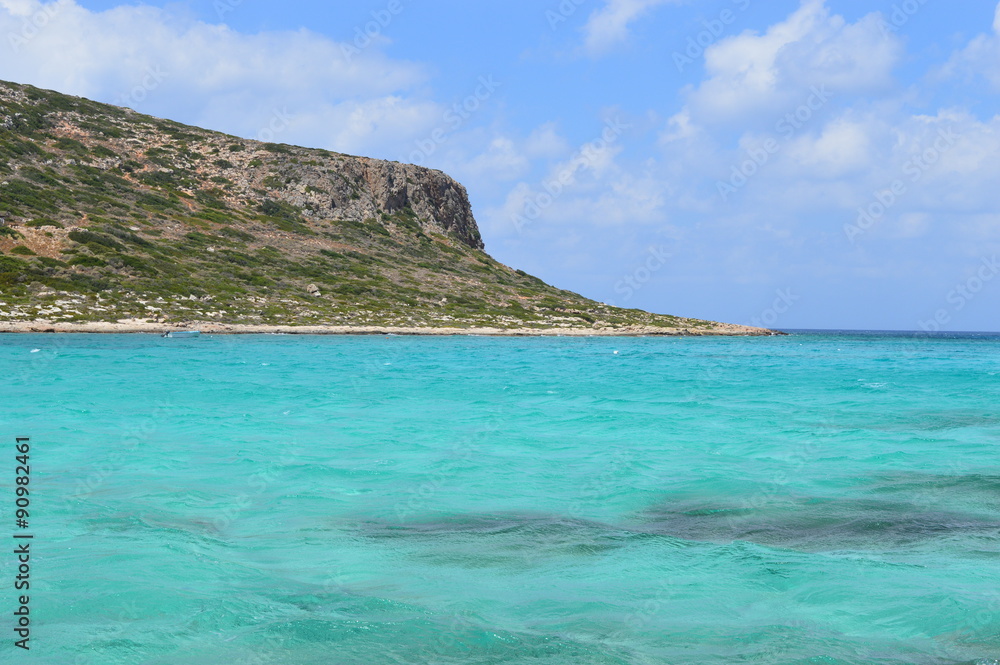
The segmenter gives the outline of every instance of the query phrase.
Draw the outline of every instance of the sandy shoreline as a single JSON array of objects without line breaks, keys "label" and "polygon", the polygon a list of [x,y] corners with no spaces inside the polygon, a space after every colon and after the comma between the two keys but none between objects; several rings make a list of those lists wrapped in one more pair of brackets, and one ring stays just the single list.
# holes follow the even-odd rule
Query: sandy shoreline
[{"label": "sandy shoreline", "polygon": [[369,335],[448,336],[546,337],[557,336],[588,337],[592,336],[613,337],[665,336],[671,337],[694,336],[762,336],[778,334],[769,330],[722,323],[712,329],[668,329],[644,326],[632,326],[620,329],[568,328],[548,328],[544,329],[522,328],[503,329],[495,328],[403,327],[381,326],[319,326],[253,325],[214,323],[167,324],[136,321],[113,323],[102,322],[77,324],[33,321],[0,323],[0,333],[81,333],[104,334],[162,334],[169,331],[198,330],[207,334],[231,334]]}]

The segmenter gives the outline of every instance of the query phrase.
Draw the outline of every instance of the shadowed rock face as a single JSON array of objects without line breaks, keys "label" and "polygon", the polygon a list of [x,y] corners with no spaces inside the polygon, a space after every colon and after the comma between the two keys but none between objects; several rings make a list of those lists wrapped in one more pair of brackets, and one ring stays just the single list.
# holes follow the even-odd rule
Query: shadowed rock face
[{"label": "shadowed rock face", "polygon": [[[464,187],[442,172],[416,166],[357,157],[358,167],[362,168],[362,176],[368,185],[374,203],[391,215],[411,207],[419,219],[425,219],[447,232],[454,234],[473,249],[483,249],[484,245]],[[374,216],[373,211],[364,216]],[[356,168],[352,163],[348,168]]]},{"label": "shadowed rock face", "polygon": [[[250,199],[266,180],[268,185],[274,185],[274,171],[279,170],[279,179],[295,184],[271,191],[275,197],[306,211],[307,218],[313,221],[349,220],[360,221],[411,210],[423,230],[444,232],[456,237],[472,249],[483,249],[484,245],[464,187],[442,172],[413,165],[330,153],[330,156],[312,154],[308,160],[288,161],[277,166],[273,164],[262,172],[248,160],[243,165],[237,156],[235,163],[243,174],[221,173],[224,178],[243,180],[242,194]],[[246,152],[252,154],[259,143],[246,141]]]}]

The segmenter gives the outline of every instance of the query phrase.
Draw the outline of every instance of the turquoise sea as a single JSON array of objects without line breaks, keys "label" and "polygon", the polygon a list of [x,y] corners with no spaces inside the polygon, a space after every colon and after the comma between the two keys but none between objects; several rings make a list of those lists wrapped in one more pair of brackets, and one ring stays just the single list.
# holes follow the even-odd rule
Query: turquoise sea
[{"label": "turquoise sea", "polygon": [[1000,336],[802,333],[780,338],[686,339],[541,339],[253,336],[173,340],[150,336],[9,335],[1,337],[0,538],[13,543],[14,436],[31,436],[31,654],[13,648],[15,556],[0,555],[0,661],[68,665],[612,664],[994,664],[1000,656]]}]

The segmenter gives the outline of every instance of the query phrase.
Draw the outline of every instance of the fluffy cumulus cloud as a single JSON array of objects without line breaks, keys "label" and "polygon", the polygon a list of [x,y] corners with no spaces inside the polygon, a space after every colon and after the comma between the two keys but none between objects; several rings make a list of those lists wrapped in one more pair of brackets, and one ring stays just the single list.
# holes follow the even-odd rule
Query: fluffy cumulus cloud
[{"label": "fluffy cumulus cloud", "polygon": [[[706,79],[688,90],[683,108],[668,121],[660,136],[671,177],[684,179],[683,190],[700,192],[701,198],[690,198],[686,205],[703,212],[740,206],[740,219],[750,222],[756,217],[780,218],[782,209],[797,211],[818,201],[829,206],[850,208],[853,201],[865,198],[887,175],[879,165],[895,165],[903,145],[914,151],[927,125],[907,117],[893,80],[893,71],[903,52],[898,38],[880,28],[881,16],[873,13],[852,23],[830,12],[824,0],[804,0],[791,15],[760,33],[749,31],[714,44],[705,51]],[[735,129],[739,139],[728,145],[720,139]],[[764,208],[749,207],[765,201]]]},{"label": "fluffy cumulus cloud", "polygon": [[455,170],[476,179],[487,179],[499,182],[510,182],[523,177],[529,172],[536,161],[554,159],[565,153],[570,148],[554,123],[547,123],[537,128],[528,136],[523,138],[506,135],[496,135],[480,153],[454,165]]},{"label": "fluffy cumulus cloud", "polygon": [[502,203],[486,210],[481,219],[493,237],[516,241],[531,238],[563,238],[597,228],[615,228],[664,223],[665,194],[670,192],[651,161],[645,169],[623,161],[629,136],[635,127],[611,115],[604,126],[595,131],[593,139],[571,149],[561,138],[548,135],[548,128],[534,133],[522,148],[528,152],[547,159],[549,166],[534,180],[519,180],[511,185]]},{"label": "fluffy cumulus cloud", "polygon": [[675,0],[607,0],[605,6],[593,12],[584,28],[584,46],[587,53],[592,56],[602,56],[628,40],[630,26],[646,13],[656,7]]},{"label": "fluffy cumulus cloud", "polygon": [[870,125],[849,116],[841,116],[832,120],[824,126],[814,135],[803,136],[791,143],[788,150],[789,161],[808,172],[820,177],[832,178],[846,176],[869,167],[872,157],[872,138]]},{"label": "fluffy cumulus cloud", "polygon": [[[509,231],[499,239],[528,238],[532,242],[602,238],[619,245],[645,228],[644,238],[664,239],[676,247],[670,271],[701,284],[746,285],[749,291],[828,280],[895,280],[934,284],[1000,250],[995,230],[1000,211],[995,194],[995,175],[1000,169],[1000,116],[984,117],[962,107],[915,108],[912,95],[897,79],[897,68],[904,59],[904,39],[884,27],[887,17],[875,12],[850,21],[832,11],[825,0],[803,0],[791,14],[762,31],[748,31],[719,41],[705,49],[705,77],[679,93],[679,106],[660,126],[656,153],[636,148],[642,139],[605,152],[602,168],[586,169],[555,197],[546,194],[571,158],[555,164],[543,178],[517,183],[502,205],[489,211],[490,222]],[[951,68],[1000,83],[1000,31],[993,30],[964,44],[951,60]],[[641,294],[643,307],[670,309],[651,288]],[[648,243],[635,242],[633,260],[641,262]],[[598,250],[591,249],[592,266],[602,263]],[[515,235],[517,219],[527,220],[519,236]]]},{"label": "fluffy cumulus cloud", "polygon": [[0,5],[0,49],[7,51],[0,60],[0,77],[132,107],[140,111],[176,118],[245,136],[312,144],[344,150],[384,150],[431,127],[442,113],[437,105],[414,92],[427,78],[421,66],[386,58],[377,47],[352,52],[343,45],[308,30],[243,34],[224,26],[184,19],[157,7],[124,5],[104,12],[92,12],[70,0],[44,3],[33,0],[1,0]]},{"label": "fluffy cumulus cloud", "polygon": [[[850,22],[831,12],[823,0],[805,0],[790,16],[759,33],[747,32],[718,42],[705,50],[706,78],[682,93],[683,107],[667,120],[660,135],[660,154],[643,158],[634,148],[643,140],[615,143],[590,157],[583,168],[573,170],[575,155],[555,163],[538,180],[517,182],[502,204],[485,214],[493,234],[520,237],[565,232],[569,226],[581,232],[612,228],[631,231],[640,226],[685,242],[690,256],[712,255],[711,245],[742,243],[744,254],[753,254],[755,246],[800,245],[815,218],[801,215],[820,204],[832,211],[825,231],[838,239],[838,251],[852,251],[842,228],[877,188],[889,183],[905,163],[906,145],[915,151],[932,123],[914,121],[894,129],[885,108],[867,105],[860,100],[895,94],[893,71],[901,56],[901,41],[880,28],[878,13]],[[592,18],[607,17],[607,35],[621,35],[628,18],[649,6],[610,4]],[[729,183],[733,170],[751,164],[722,198],[717,183]],[[755,279],[745,261],[732,262],[741,279]],[[893,219],[920,206],[914,200],[892,212]],[[915,236],[923,227],[909,218],[906,234]],[[773,261],[756,266],[761,275],[774,270]],[[574,174],[563,187],[558,185],[568,171]],[[872,163],[893,165],[885,169],[871,169]],[[925,184],[938,171],[927,168]],[[899,103],[887,105],[899,115]],[[735,128],[736,141],[727,140]]]},{"label": "fluffy cumulus cloud", "polygon": [[[995,230],[1000,211],[995,194],[995,175],[1000,169],[1000,116],[984,117],[962,107],[914,110],[910,93],[894,80],[904,45],[893,33],[880,29],[881,15],[872,14],[851,23],[831,12],[823,0],[804,0],[789,17],[760,32],[744,32],[705,49],[705,78],[682,93],[680,108],[661,125],[658,157],[639,161],[627,153],[617,156],[614,183],[643,182],[649,206],[633,205],[632,209],[659,221],[682,248],[671,261],[676,273],[725,284],[770,285],[808,284],[812,279],[889,280],[936,283],[1000,250]],[[952,57],[953,72],[961,65],[967,74],[995,78],[1000,62],[1000,32],[975,37]],[[595,204],[581,210],[581,220],[602,210]],[[645,306],[659,307],[650,290]],[[607,184],[609,196],[621,189]],[[729,250],[728,261],[716,260]]]},{"label": "fluffy cumulus cloud", "polygon": [[[707,79],[690,94],[685,108],[664,128],[662,143],[682,154],[707,150],[711,127],[741,119],[745,127],[736,146],[713,146],[713,154],[727,154],[712,194],[720,194],[719,182],[725,185],[722,201],[740,207],[743,219],[784,217],[802,230],[801,214],[818,204],[845,217],[870,206],[877,214],[864,230],[866,238],[891,233],[895,224],[901,237],[918,237],[948,223],[944,211],[960,214],[994,206],[988,175],[1000,167],[996,154],[998,118],[980,119],[963,109],[945,108],[932,115],[910,111],[905,94],[898,91],[891,79],[901,53],[901,43],[879,27],[882,16],[873,13],[852,24],[831,13],[823,0],[804,0],[797,11],[762,34],[749,33],[721,42],[706,51]],[[977,62],[980,72],[991,73],[997,70],[986,62]],[[981,48],[986,37],[978,37],[964,51]]]},{"label": "fluffy cumulus cloud", "polygon": [[705,51],[705,65],[708,77],[689,94],[688,102],[694,112],[704,120],[745,122],[761,115],[768,119],[787,109],[796,107],[814,88],[824,88],[837,95],[878,92],[892,85],[892,72],[901,54],[901,42],[881,28],[879,14],[871,14],[854,23],[847,23],[843,17],[831,14],[824,0],[804,0],[799,9],[785,20],[768,28],[763,34],[748,32],[723,40]]}]

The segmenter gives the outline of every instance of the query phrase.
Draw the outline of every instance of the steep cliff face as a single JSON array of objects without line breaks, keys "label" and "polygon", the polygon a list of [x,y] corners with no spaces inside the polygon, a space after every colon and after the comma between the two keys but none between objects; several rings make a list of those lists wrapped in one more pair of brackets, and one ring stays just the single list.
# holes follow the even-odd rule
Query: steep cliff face
[{"label": "steep cliff face", "polygon": [[[424,231],[450,234],[474,250],[484,248],[465,188],[442,172],[412,165],[282,145],[268,144],[216,135],[203,137],[196,149],[205,159],[175,159],[169,166],[197,176],[186,191],[194,195],[198,184],[224,179],[228,187],[215,194],[234,207],[260,205],[270,200],[286,203],[300,210],[303,218],[311,222],[362,221],[404,213],[413,215]],[[147,161],[151,147],[155,158],[158,150],[171,145],[170,137],[156,132],[143,132],[140,146],[126,141],[115,146],[125,158],[105,165],[116,169],[129,160]],[[171,169],[156,169],[169,175]]]},{"label": "steep cliff face", "polygon": [[485,253],[465,188],[440,171],[326,151],[242,139],[32,87],[0,82],[0,322],[44,320],[56,323],[132,320],[301,325],[366,325],[582,328],[623,330],[641,327],[713,329],[707,322],[612,308],[557,288],[497,262]]},{"label": "steep cliff face", "polygon": [[[473,249],[483,249],[484,245],[464,187],[442,172],[417,166],[364,158],[346,158],[338,163],[340,177],[327,181],[330,186],[329,209],[331,217],[359,220],[376,216],[382,211],[395,214],[410,208],[424,224],[453,234]],[[306,205],[304,198],[306,185],[287,197],[295,205]],[[352,198],[357,190],[351,187],[351,182],[362,183],[361,196]],[[322,173],[312,176],[322,182]]]},{"label": "steep cliff face", "polygon": [[[484,246],[464,187],[442,172],[416,166],[366,158],[340,156],[327,159],[327,163],[307,166],[286,162],[278,166],[278,171],[296,184],[273,193],[292,204],[309,210],[316,219],[343,219],[359,221],[376,217],[383,212],[393,215],[411,208],[424,227],[453,234],[470,247],[482,250]],[[249,173],[254,186],[260,187],[263,180],[271,176],[267,170],[260,168],[254,169],[244,163],[237,165],[237,172]],[[247,198],[252,198],[252,190],[243,192]],[[330,168],[336,168],[336,175],[331,177]],[[254,144],[248,142],[248,149],[253,150]]]}]

